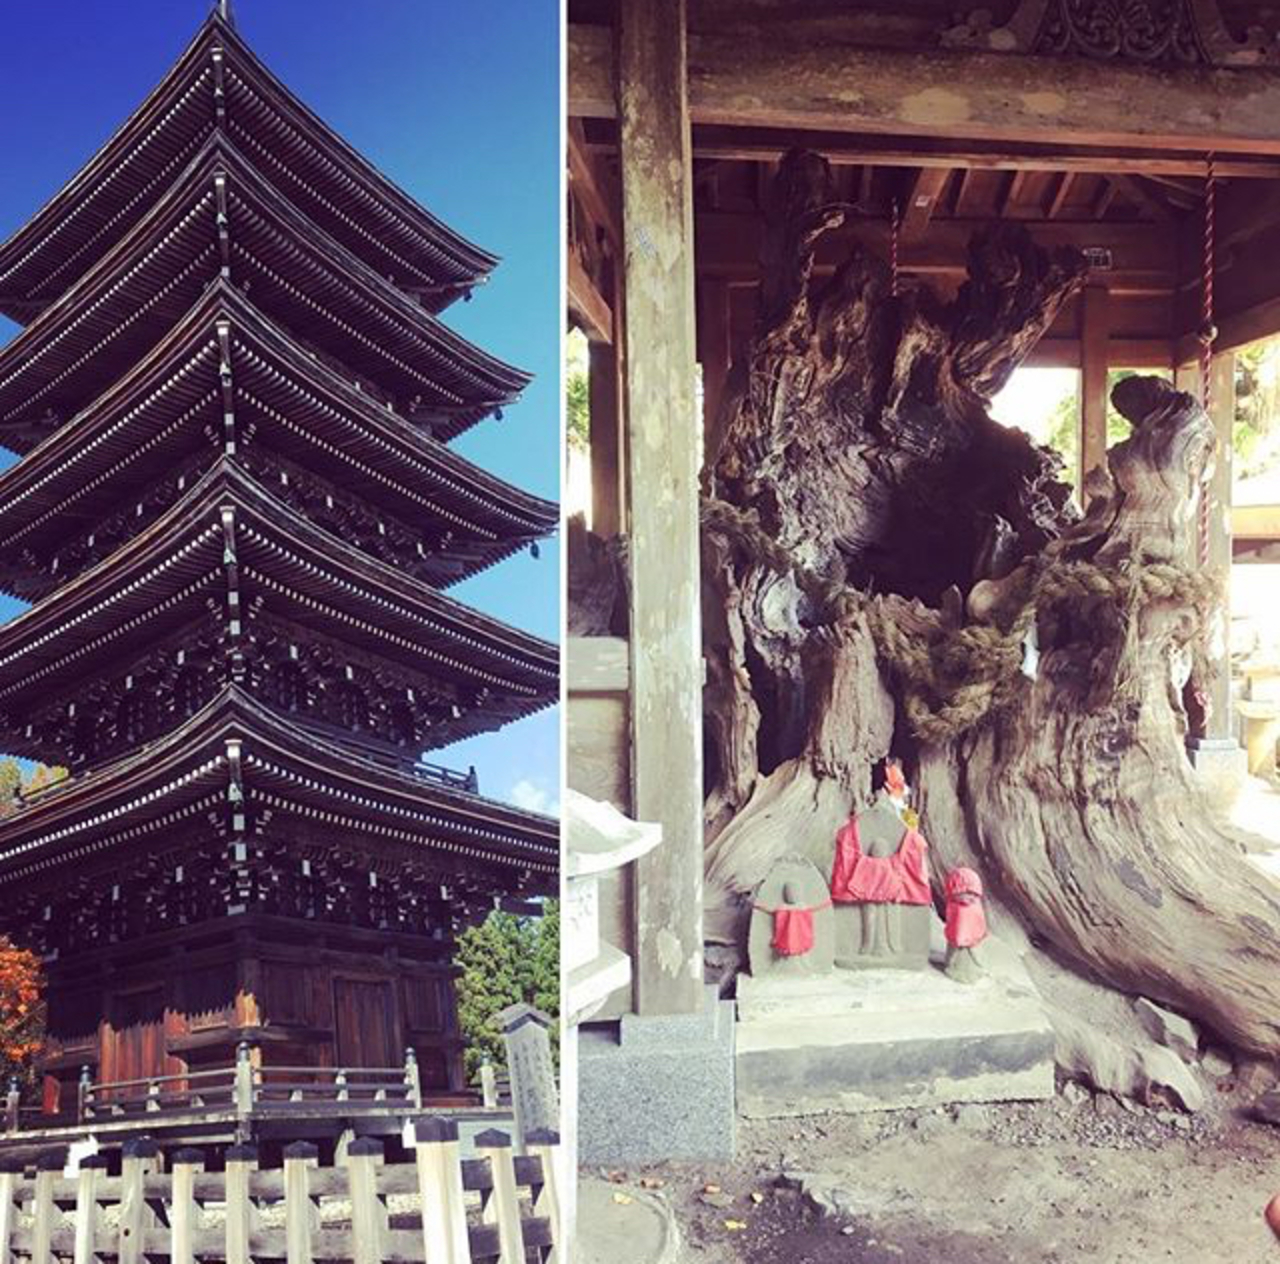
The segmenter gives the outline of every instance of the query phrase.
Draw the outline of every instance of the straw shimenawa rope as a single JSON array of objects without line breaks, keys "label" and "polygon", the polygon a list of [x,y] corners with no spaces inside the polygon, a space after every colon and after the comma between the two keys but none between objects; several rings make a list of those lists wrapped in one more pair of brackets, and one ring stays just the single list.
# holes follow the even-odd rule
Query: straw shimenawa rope
[{"label": "straw shimenawa rope", "polygon": [[785,549],[763,530],[756,514],[713,500],[704,503],[703,525],[733,537],[756,558],[780,573],[789,573],[837,619],[865,615],[879,657],[901,687],[904,712],[917,738],[930,744],[953,740],[1016,701],[1030,682],[1022,673],[1027,633],[1041,618],[1057,615],[1070,618],[1074,625],[1122,626],[1124,632],[1118,652],[1108,661],[1099,657],[1092,669],[1096,679],[1106,678],[1115,696],[1123,696],[1135,687],[1126,667],[1136,659],[1143,610],[1163,602],[1187,607],[1194,616],[1185,641],[1195,644],[1219,596],[1215,579],[1175,563],[1129,561],[1109,566],[1048,555],[1028,560],[1009,577],[988,622],[950,623],[942,612],[915,602],[908,622],[901,621],[901,606],[840,583],[825,581],[794,566]]}]

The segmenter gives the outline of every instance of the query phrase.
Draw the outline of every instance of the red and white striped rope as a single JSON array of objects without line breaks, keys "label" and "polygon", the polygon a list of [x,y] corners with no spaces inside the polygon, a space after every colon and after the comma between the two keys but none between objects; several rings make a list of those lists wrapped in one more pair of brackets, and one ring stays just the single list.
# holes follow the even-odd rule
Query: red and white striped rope
[{"label": "red and white striped rope", "polygon": [[899,242],[901,218],[901,210],[899,201],[895,198],[893,202],[890,237],[890,283],[891,295],[895,297],[899,294]]}]

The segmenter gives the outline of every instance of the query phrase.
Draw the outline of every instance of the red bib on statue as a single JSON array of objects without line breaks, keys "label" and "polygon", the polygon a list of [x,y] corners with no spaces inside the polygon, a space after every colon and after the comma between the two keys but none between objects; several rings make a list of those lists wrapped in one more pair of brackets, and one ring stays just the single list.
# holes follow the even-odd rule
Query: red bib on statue
[{"label": "red bib on statue", "polygon": [[956,948],[970,948],[981,942],[988,935],[984,911],[981,903],[963,903],[958,900],[952,900],[947,903],[945,930],[946,941]]},{"label": "red bib on statue", "polygon": [[830,887],[833,900],[846,903],[892,903],[914,905],[930,904],[931,896],[925,861],[927,845],[922,835],[914,829],[906,829],[896,852],[886,858],[865,855],[861,850],[856,818],[851,818],[837,835],[835,857]]},{"label": "red bib on statue", "polygon": [[779,907],[773,911],[773,937],[771,943],[775,952],[782,956],[800,956],[808,953],[814,947],[814,910],[810,908]]}]

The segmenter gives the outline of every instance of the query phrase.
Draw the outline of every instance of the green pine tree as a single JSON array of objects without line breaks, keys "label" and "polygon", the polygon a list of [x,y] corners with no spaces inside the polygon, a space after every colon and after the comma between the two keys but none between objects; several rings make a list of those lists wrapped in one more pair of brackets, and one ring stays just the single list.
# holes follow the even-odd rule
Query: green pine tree
[{"label": "green pine tree", "polygon": [[[508,1006],[522,1002],[530,1004],[557,1020],[559,1015],[559,909],[557,901],[547,901],[541,917],[521,917],[497,911],[459,936],[456,960],[462,972],[458,982],[459,1021],[465,1041],[464,1066],[468,1082],[476,1081],[482,1062],[489,1060],[498,1070],[505,1067],[505,1047],[496,1016]],[[552,1030],[553,1053],[557,1052],[557,1032],[554,1024]]]}]

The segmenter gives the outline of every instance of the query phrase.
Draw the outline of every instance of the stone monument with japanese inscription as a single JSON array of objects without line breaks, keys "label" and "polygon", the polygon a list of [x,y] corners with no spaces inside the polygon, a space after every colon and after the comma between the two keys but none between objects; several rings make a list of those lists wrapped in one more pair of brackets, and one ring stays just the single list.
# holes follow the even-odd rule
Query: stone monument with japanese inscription
[{"label": "stone monument with japanese inscription", "polygon": [[524,1153],[526,1137],[539,1130],[560,1132],[560,1110],[550,1036],[552,1018],[530,1005],[521,1002],[502,1011],[499,1017],[504,1036],[510,1080],[517,1147]]}]

